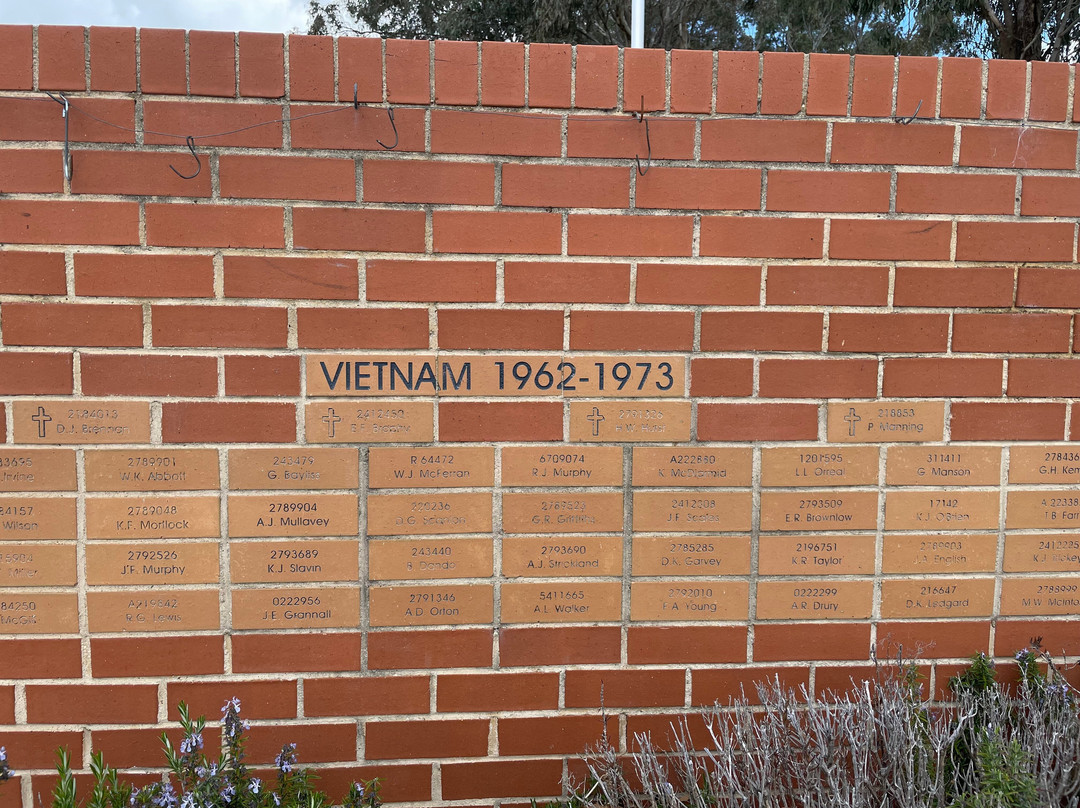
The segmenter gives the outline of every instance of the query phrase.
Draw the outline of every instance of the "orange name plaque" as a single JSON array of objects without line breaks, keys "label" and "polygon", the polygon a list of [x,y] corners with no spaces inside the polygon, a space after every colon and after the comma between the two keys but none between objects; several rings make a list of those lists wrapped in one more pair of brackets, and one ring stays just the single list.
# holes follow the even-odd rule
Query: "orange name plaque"
[{"label": "orange name plaque", "polygon": [[229,487],[233,490],[286,489],[293,490],[336,489],[356,489],[359,481],[359,453],[357,449],[344,448],[283,447],[276,449],[233,449],[229,451]]},{"label": "orange name plaque", "polygon": [[876,530],[878,512],[876,491],[841,490],[815,490],[811,492],[792,492],[764,491],[761,495],[761,531],[799,531]]},{"label": "orange name plaque", "polygon": [[239,589],[232,591],[232,625],[234,629],[309,629],[359,627],[360,623],[360,591],[358,587],[340,588],[321,587],[319,588]]},{"label": "orange name plaque", "polygon": [[372,587],[369,591],[370,613],[369,624],[374,627],[424,625],[490,624],[494,617],[493,586],[473,584],[454,584],[450,585],[400,586]]},{"label": "orange name plaque", "polygon": [[751,530],[752,510],[752,497],[750,492],[714,491],[696,490],[692,492],[635,491],[633,497],[633,527],[635,531],[674,533],[723,532],[747,532]]},{"label": "orange name plaque", "polygon": [[308,403],[305,408],[305,435],[308,443],[324,444],[343,443],[420,443],[432,441],[434,432],[434,406],[433,402],[409,401],[340,401]]},{"label": "orange name plaque", "polygon": [[79,615],[78,596],[73,593],[49,593],[18,590],[14,592],[0,594],[0,635],[75,633],[79,631]]},{"label": "orange name plaque", "polygon": [[1080,582],[1074,577],[1034,578],[1024,578],[1004,577],[1002,584],[1000,612],[1002,616],[1043,615],[1064,615],[1075,616],[1080,610]]},{"label": "orange name plaque", "polygon": [[492,526],[492,495],[488,493],[433,493],[429,494],[390,494],[370,495],[367,499],[367,535],[423,535],[491,532]]},{"label": "orange name plaque", "polygon": [[507,623],[618,622],[621,617],[622,587],[618,582],[532,583],[516,582],[503,584],[501,592],[501,621]]},{"label": "orange name plaque", "polygon": [[832,535],[792,536],[762,535],[759,540],[758,572],[764,575],[869,575],[874,573],[875,563],[875,541],[873,536]]},{"label": "orange name plaque", "polygon": [[1071,484],[1080,483],[1080,448],[1067,445],[1018,445],[1010,447],[1009,482],[1015,484]]},{"label": "orange name plaque", "polygon": [[865,619],[870,617],[873,604],[873,581],[819,580],[788,580],[784,581],[760,581],[757,586],[757,619],[762,620],[776,620]]},{"label": "orange name plaque", "polygon": [[125,539],[204,538],[220,536],[219,513],[219,498],[215,496],[193,496],[189,497],[157,495],[142,497],[86,498],[86,527],[88,539]]},{"label": "orange name plaque", "polygon": [[508,533],[580,533],[621,531],[623,527],[623,493],[592,493],[570,492],[554,494],[516,493],[504,493],[502,498],[503,512],[503,529]]},{"label": "orange name plaque", "polygon": [[751,563],[750,537],[662,537],[634,536],[632,550],[632,572],[634,576],[693,576],[746,575],[750,573]]},{"label": "orange name plaque", "polygon": [[881,616],[886,619],[899,618],[986,617],[992,615],[995,583],[993,578],[967,578],[952,578],[884,579],[881,585]]},{"label": "orange name plaque", "polygon": [[1026,535],[1008,534],[1005,539],[1004,572],[1080,572],[1080,534],[1070,534],[1038,534]]},{"label": "orange name plaque", "polygon": [[659,401],[571,401],[569,417],[570,440],[580,442],[669,442],[690,440],[691,403],[685,400]]},{"label": "orange name plaque", "polygon": [[874,447],[834,446],[810,446],[804,447],[762,448],[762,486],[773,487],[787,487],[876,485],[878,478],[878,449]]},{"label": "orange name plaque", "polygon": [[201,590],[144,589],[115,592],[90,591],[87,595],[88,622],[91,633],[120,632],[191,631],[216,630],[220,628],[219,598],[217,589]]},{"label": "orange name plaque", "polygon": [[0,497],[0,540],[63,539],[76,539],[76,502],[74,498],[64,497],[32,498],[26,497]]},{"label": "orange name plaque", "polygon": [[462,488],[489,487],[493,485],[495,460],[493,447],[472,447],[440,446],[436,448],[421,448],[372,447],[369,451],[369,487],[374,488]]},{"label": "orange name plaque", "polygon": [[12,544],[0,546],[0,587],[47,586],[73,586],[77,583],[76,566],[76,549],[72,544],[65,545],[24,543]]},{"label": "orange name plaque", "polygon": [[231,578],[234,583],[280,583],[332,581],[358,581],[358,542],[354,540],[294,540],[290,541],[258,542],[240,541],[231,542],[230,549]]},{"label": "orange name plaque", "polygon": [[368,546],[368,575],[371,580],[422,580],[485,577],[490,577],[493,572],[493,541],[489,538],[413,539],[371,540]]},{"label": "orange name plaque", "polygon": [[889,448],[886,469],[886,482],[891,485],[916,486],[992,486],[1000,484],[1001,448],[991,447],[954,445],[950,446],[898,446]]},{"label": "orange name plaque", "polygon": [[0,493],[35,491],[72,491],[76,489],[76,459],[74,450],[58,449],[0,449]]},{"label": "orange name plaque", "polygon": [[693,580],[653,581],[636,581],[631,584],[631,619],[635,621],[699,621],[746,620],[748,616],[749,586],[747,582],[722,580],[706,581],[697,579]]},{"label": "orange name plaque", "polygon": [[697,446],[688,448],[633,447],[633,486],[686,487],[697,486],[718,487],[749,487],[752,481],[753,459],[752,450],[748,448],[703,447]]},{"label": "orange name plaque", "polygon": [[827,414],[827,435],[830,443],[883,443],[906,442],[938,442],[944,439],[945,402],[913,401],[846,402],[836,401],[828,403]]},{"label": "orange name plaque", "polygon": [[886,573],[935,573],[992,572],[996,569],[997,534],[936,534],[908,535],[886,534],[883,543],[882,570]]},{"label": "orange name plaque", "polygon": [[179,542],[166,544],[90,544],[87,548],[87,580],[90,585],[171,585],[217,583],[219,579],[219,545],[215,542]]},{"label": "orange name plaque", "polygon": [[86,486],[88,491],[121,491],[128,492],[217,489],[219,485],[218,452],[212,449],[176,449],[164,447],[152,450],[87,450],[85,458],[86,468]]},{"label": "orange name plaque", "polygon": [[974,491],[950,489],[918,491],[889,491],[886,496],[885,530],[997,530],[999,523],[999,491]]},{"label": "orange name plaque", "polygon": [[354,494],[279,494],[275,495],[229,495],[228,500],[229,531],[231,538],[264,537],[355,536],[358,531],[358,497]]},{"label": "orange name plaque", "polygon": [[595,446],[565,447],[556,446],[552,447],[505,447],[502,451],[502,482],[504,486],[517,487],[595,486],[621,486],[623,482],[623,450],[619,447]]},{"label": "orange name plaque", "polygon": [[16,443],[69,445],[78,444],[145,443],[150,441],[150,406],[149,402],[72,400],[56,401],[36,401],[16,400],[13,405],[14,425],[14,438]]},{"label": "orange name plaque", "polygon": [[1074,529],[1080,526],[1080,491],[1073,489],[1041,489],[1043,490],[1008,491],[1006,526],[1013,529],[1054,529],[1061,530]]},{"label": "orange name plaque", "polygon": [[502,549],[503,576],[509,577],[622,576],[622,537],[596,537],[584,536],[562,537],[508,537],[503,538]]}]

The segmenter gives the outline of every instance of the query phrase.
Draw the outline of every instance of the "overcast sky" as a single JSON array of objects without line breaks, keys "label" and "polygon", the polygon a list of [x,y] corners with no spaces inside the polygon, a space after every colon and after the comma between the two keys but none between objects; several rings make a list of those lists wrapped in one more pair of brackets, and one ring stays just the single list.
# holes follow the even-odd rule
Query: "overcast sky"
[{"label": "overcast sky", "polygon": [[306,0],[29,0],[0,0],[0,24],[47,24],[151,27],[202,30],[288,32],[294,29],[306,31]]}]

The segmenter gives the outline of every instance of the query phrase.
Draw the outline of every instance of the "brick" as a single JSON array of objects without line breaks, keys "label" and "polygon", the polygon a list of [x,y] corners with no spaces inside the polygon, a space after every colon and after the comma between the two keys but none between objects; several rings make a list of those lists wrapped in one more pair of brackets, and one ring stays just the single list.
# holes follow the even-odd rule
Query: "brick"
[{"label": "brick", "polygon": [[433,302],[494,302],[496,291],[496,265],[490,261],[442,261],[368,260],[366,267],[366,293],[368,301]]},{"label": "brick", "polygon": [[657,208],[707,210],[756,210],[760,208],[761,186],[761,172],[755,169],[666,168],[653,166],[644,177],[638,177],[636,185],[635,206],[639,208]]},{"label": "brick", "polygon": [[1027,79],[1027,62],[1018,60],[992,59],[988,61],[986,115],[988,119],[1022,119],[1024,114]]},{"label": "brick", "polygon": [[963,126],[961,132],[960,165],[964,166],[1063,169],[1073,170],[1076,165],[1077,135],[1076,131],[1007,127]]},{"label": "brick", "polygon": [[425,104],[431,101],[429,61],[429,43],[424,41],[400,40],[388,39],[385,43],[385,53],[387,100],[395,104]]},{"label": "brick", "polygon": [[497,254],[557,254],[561,253],[562,229],[561,214],[529,212],[436,210],[433,214],[433,239],[434,251],[444,253]]},{"label": "brick", "polygon": [[618,722],[616,717],[607,717],[606,721],[592,715],[557,715],[531,718],[499,718],[498,725],[500,754],[506,756],[528,755],[577,754],[583,749],[597,745],[602,737],[617,737]]},{"label": "brick", "polygon": [[565,706],[569,708],[592,707],[643,707],[684,706],[685,672],[681,669],[650,669],[646,670],[570,670],[566,672],[565,691]]},{"label": "brick", "polygon": [[749,358],[693,358],[691,365],[691,396],[696,397],[731,397],[752,396],[754,387],[754,360]]},{"label": "brick", "polygon": [[299,396],[301,387],[300,372],[300,359],[296,356],[263,356],[237,355],[225,357],[224,367],[225,373],[225,394],[231,396]]},{"label": "brick", "polygon": [[238,36],[239,48],[239,89],[241,97],[279,98],[285,96],[284,79],[284,37],[280,34],[240,32]]},{"label": "brick", "polygon": [[141,297],[184,298],[213,296],[213,263],[210,255],[133,254],[123,253],[112,254],[80,253],[74,256],[74,274],[75,294],[84,297]]},{"label": "brick", "polygon": [[66,293],[65,261],[62,253],[3,251],[0,255],[0,294],[25,295],[62,295]]},{"label": "brick", "polygon": [[365,782],[376,778],[380,779],[380,797],[390,802],[425,802],[431,800],[432,765],[427,764],[389,765],[381,763],[376,766],[339,766],[319,769],[319,790],[328,793],[336,803],[344,800],[354,782]]},{"label": "brick", "polygon": [[842,122],[834,125],[831,155],[831,162],[839,164],[911,165],[929,165],[946,166],[952,163],[954,127],[947,125],[921,124],[916,127],[907,127],[894,123],[874,123]]},{"label": "brick", "polygon": [[232,641],[234,673],[282,673],[316,671],[356,671],[360,670],[361,636],[357,633],[246,634],[234,635]]},{"label": "brick", "polygon": [[1013,358],[1009,362],[1008,395],[1019,397],[1075,397],[1080,395],[1080,360],[1063,359]]},{"label": "brick", "polygon": [[700,254],[711,256],[789,258],[821,258],[823,249],[824,224],[822,219],[787,219],[756,217],[737,217],[703,216],[700,225]]},{"label": "brick", "polygon": [[1031,81],[1029,111],[1028,116],[1030,120],[1064,122],[1066,118],[1071,68],[1067,63],[1033,62],[1031,68]]},{"label": "brick", "polygon": [[885,359],[882,392],[885,396],[908,397],[958,397],[981,396],[995,397],[1002,395],[1003,363],[1001,359],[914,357]]},{"label": "brick", "polygon": [[176,174],[169,166],[175,166],[185,173],[189,172],[190,156],[186,150],[169,153],[140,151],[134,152],[108,151],[80,151],[73,157],[72,194],[108,194],[150,196],[211,197],[211,174],[209,170],[200,172],[194,179],[186,180]]},{"label": "brick", "polygon": [[931,314],[899,313],[879,314],[845,313],[830,314],[829,352],[861,352],[906,353],[941,352],[945,350],[948,342],[949,318],[947,314]]},{"label": "brick", "polygon": [[621,256],[690,256],[692,251],[693,221],[689,216],[594,215],[570,214],[568,218],[568,253],[572,255]]},{"label": "brick", "polygon": [[1076,618],[1057,620],[1045,618],[1032,620],[997,620],[995,635],[995,654],[999,656],[1011,655],[1028,645],[1034,637],[1041,638],[1042,646],[1053,654],[1060,655],[1067,653],[1073,655],[1080,644],[1075,632]]},{"label": "brick", "polygon": [[1018,271],[1017,294],[1017,307],[1070,308],[1080,307],[1080,271],[1067,267],[1020,267]]},{"label": "brick", "polygon": [[[277,121],[283,117],[282,106],[270,104],[218,101],[180,101],[146,100],[144,106],[145,144],[183,146],[184,140],[174,135],[156,135],[151,132],[206,132],[213,136],[198,135],[197,146],[233,146],[263,148],[281,148],[283,143],[283,125]],[[228,131],[232,134],[215,134]]]},{"label": "brick", "polygon": [[338,101],[352,101],[354,97],[353,89],[355,85],[357,103],[381,103],[383,99],[383,65],[382,42],[381,38],[363,37],[339,37],[337,41],[338,55]]},{"label": "brick", "polygon": [[979,652],[989,653],[990,622],[977,621],[929,622],[922,621],[900,622],[883,621],[878,624],[878,658],[887,658],[900,650],[909,658],[917,653],[921,659],[970,657]]},{"label": "brick", "polygon": [[145,637],[93,638],[90,643],[93,674],[96,678],[151,676],[172,676],[222,674],[224,670],[224,642],[222,636]]},{"label": "brick", "polygon": [[721,119],[703,121],[701,127],[701,159],[715,161],[807,162],[825,162],[827,123],[820,121],[793,121]]},{"label": "brick", "polygon": [[666,110],[666,60],[666,51],[661,49],[623,49],[623,93],[622,104],[624,110],[635,110],[649,112],[657,112]]},{"label": "brick", "polygon": [[861,266],[772,266],[767,270],[766,289],[766,300],[769,305],[827,305],[850,306],[883,306],[888,302],[889,282],[889,270],[885,267]]},{"label": "brick", "polygon": [[1071,315],[1066,313],[1021,312],[1017,313],[958,313],[954,315],[952,345],[953,351],[1004,353],[1064,353],[1069,351],[1071,327]]},{"label": "brick", "polygon": [[949,220],[933,221],[922,220],[908,221],[853,220],[834,219],[831,224],[829,250],[829,257],[843,259],[912,260],[949,260],[953,225]]},{"label": "brick", "polygon": [[809,61],[809,73],[806,109],[807,115],[821,115],[842,116],[846,114],[848,109],[851,57],[846,54],[827,54],[811,53]]},{"label": "brick", "polygon": [[891,180],[889,173],[879,172],[840,172],[783,170],[770,170],[767,174],[767,190],[766,209],[780,211],[824,211],[880,213],[888,212]]},{"label": "brick", "polygon": [[351,151],[358,150],[369,150],[381,153],[389,146],[399,153],[425,151],[425,109],[395,108],[392,121],[386,107],[361,106],[358,110],[323,104],[302,105],[295,104],[291,107],[295,116],[291,125],[292,148],[302,148]]},{"label": "brick", "polygon": [[481,103],[486,106],[523,107],[525,98],[525,44],[518,42],[502,42],[486,41],[481,44]]},{"label": "brick", "polygon": [[298,248],[358,251],[394,252],[424,252],[425,214],[421,211],[320,207],[294,207],[293,212],[293,232],[294,246]]},{"label": "brick", "polygon": [[285,348],[287,334],[287,311],[282,308],[206,305],[155,305],[152,309],[152,338],[154,347]]},{"label": "brick", "polygon": [[4,729],[0,734],[0,743],[17,756],[19,769],[23,771],[33,769],[48,770],[56,765],[56,751],[60,748],[68,749],[74,760],[79,760],[82,753],[82,733],[78,731],[53,731]]},{"label": "brick", "polygon": [[90,59],[91,76],[90,81],[90,90],[97,91],[135,92],[136,88],[136,64],[135,27],[112,27],[90,26],[89,31]]},{"label": "brick", "polygon": [[139,243],[138,204],[133,202],[89,202],[85,201],[0,199],[0,240],[9,244],[123,245],[135,245]]},{"label": "brick", "polygon": [[570,316],[570,350],[670,351],[692,351],[694,339],[694,315],[689,312],[591,311],[573,310]]},{"label": "brick", "polygon": [[490,205],[494,204],[494,165],[486,163],[456,163],[419,160],[365,160],[363,166],[363,200],[378,202],[435,203]]},{"label": "brick", "polygon": [[42,90],[68,90],[85,91],[87,87],[85,69],[85,38],[84,29],[80,26],[66,26],[40,25],[38,29],[38,87]]},{"label": "brick", "polygon": [[897,94],[895,112],[896,116],[907,117],[917,115],[918,120],[936,117],[939,61],[937,57],[907,56],[900,56],[897,77]]},{"label": "brick", "polygon": [[757,305],[760,298],[761,266],[652,264],[638,263],[636,301],[640,303],[659,303],[693,305]]},{"label": "brick", "polygon": [[803,100],[803,83],[804,55],[800,53],[766,52],[763,56],[761,98],[761,114],[793,115],[801,111]]},{"label": "brick", "polygon": [[57,150],[6,149],[0,153],[0,193],[62,193],[64,184],[62,162],[62,152]]},{"label": "brick", "polygon": [[1070,222],[957,222],[956,259],[962,261],[1014,261],[1018,262],[1039,261],[1072,261],[1074,228]]},{"label": "brick", "polygon": [[437,40],[434,47],[435,81],[435,104],[474,106],[478,103],[478,42]]},{"label": "brick", "polygon": [[750,311],[746,312],[702,312],[700,350],[705,351],[803,351],[816,352],[822,350],[823,316],[820,312],[796,312]]},{"label": "brick", "polygon": [[232,698],[240,699],[242,715],[250,719],[275,719],[296,717],[297,684],[295,680],[274,681],[190,682],[169,681],[167,685],[168,718],[173,722],[179,719],[178,703],[184,702],[192,715],[220,716],[222,706]]},{"label": "brick", "polygon": [[755,661],[836,660],[860,660],[868,658],[870,647],[870,624],[833,623],[826,625],[808,625],[756,624],[753,657]]},{"label": "brick", "polygon": [[8,351],[0,356],[0,394],[11,395],[70,395],[73,390],[73,356],[69,353],[14,352]]},{"label": "brick", "polygon": [[305,199],[335,201],[352,201],[356,199],[355,163],[349,159],[294,157],[279,157],[267,155],[222,155],[219,159],[219,171],[221,196],[229,198],[282,199]]},{"label": "brick", "polygon": [[389,309],[302,308],[297,311],[298,345],[302,348],[352,348],[407,349],[425,348],[429,345],[427,308]]},{"label": "brick", "polygon": [[854,78],[852,88],[852,100],[851,115],[859,117],[889,117],[892,113],[895,58],[891,56],[883,56],[859,54],[854,57]]},{"label": "brick", "polygon": [[29,25],[0,25],[0,89],[9,90],[29,90],[33,88],[33,28]]},{"label": "brick", "polygon": [[562,349],[563,315],[560,310],[541,310],[443,309],[438,312],[439,346],[444,349],[476,350],[480,349],[557,350]]},{"label": "brick", "polygon": [[19,303],[12,302],[1,305],[5,345],[69,346],[118,347],[142,345],[142,311],[140,306],[122,305],[48,303]]},{"label": "brick", "polygon": [[759,370],[759,396],[773,398],[874,398],[877,393],[878,360],[836,359],[761,359]]},{"label": "brick", "polygon": [[187,90],[185,33],[183,30],[142,28],[139,33],[140,41],[140,88],[143,93],[155,93],[177,95],[186,94]]},{"label": "brick", "polygon": [[614,108],[618,103],[618,61],[619,49],[611,46],[578,45],[576,49],[575,95],[574,104],[576,108],[609,109]]},{"label": "brick", "polygon": [[154,246],[284,248],[284,217],[282,208],[274,206],[244,206],[146,203],[146,222],[147,242]]},{"label": "brick", "polygon": [[492,631],[488,629],[455,628],[450,630],[393,631],[368,634],[368,665],[371,670],[454,668],[489,668],[492,662]]},{"label": "brick", "polygon": [[334,43],[332,38],[323,36],[310,36],[291,34],[288,38],[289,77],[290,97],[295,100],[308,101],[334,101]]},{"label": "brick", "polygon": [[745,662],[747,631],[743,626],[665,626],[631,625],[627,634],[627,662],[632,665],[661,664],[716,664]]},{"label": "brick", "polygon": [[982,62],[971,58],[945,57],[942,61],[942,69],[940,113],[941,118],[955,118],[974,119],[980,116],[982,104]]},{"label": "brick", "polygon": [[[0,641],[0,675],[5,679],[56,679],[77,678],[81,676],[82,663],[80,646],[78,638],[59,639],[31,638],[6,638]],[[28,762],[19,761],[21,766],[29,766]]]},{"label": "brick", "polygon": [[233,97],[236,92],[236,35],[230,32],[206,31],[193,30],[188,33],[190,91],[191,95]]},{"label": "brick", "polygon": [[377,678],[360,678],[356,677],[321,679],[307,679],[304,684],[304,711],[306,716],[336,716],[395,715],[425,713],[429,712],[429,676],[394,676]]},{"label": "brick", "polygon": [[561,790],[562,764],[560,760],[533,759],[529,760],[491,760],[466,763],[446,763],[441,766],[443,799],[481,799],[503,797],[518,799],[532,797],[557,797]]},{"label": "brick", "polygon": [[14,686],[4,686],[0,688],[0,721],[9,725],[15,723],[15,690]]},{"label": "brick", "polygon": [[296,439],[296,406],[290,403],[216,402],[195,402],[162,403],[162,443],[293,443]]},{"label": "brick", "polygon": [[1036,216],[1058,216],[1075,217],[1080,215],[1080,177],[1024,176],[1021,200],[1021,215]]},{"label": "brick", "polygon": [[760,53],[750,51],[729,52],[720,51],[717,56],[716,113],[755,114],[758,110]]},{"label": "brick", "polygon": [[897,267],[895,272],[893,302],[897,306],[943,306],[967,308],[998,307],[1011,307],[1013,298],[1014,272],[1010,267],[950,267]]},{"label": "brick", "polygon": [[673,113],[710,113],[712,106],[712,92],[713,58],[711,51],[689,50],[671,50],[670,107]]},{"label": "brick", "polygon": [[759,686],[769,690],[777,681],[782,689],[796,691],[803,686],[809,687],[808,667],[777,667],[749,666],[735,669],[705,669],[693,671],[691,700],[693,705],[709,706],[717,703],[724,706],[745,698],[749,705],[760,705]]},{"label": "brick", "polygon": [[[161,747],[161,730],[147,728],[136,729],[115,729],[111,730],[97,729],[92,734],[93,751],[102,753],[109,764],[121,767],[133,767],[148,768],[160,766],[163,758]],[[214,754],[220,742],[219,730],[211,725],[203,733],[208,753]],[[179,727],[171,726],[164,731],[176,747],[180,743],[182,736]]]},{"label": "brick", "polygon": [[504,297],[506,302],[621,303],[630,302],[630,264],[624,263],[541,262],[508,261],[504,265]]},{"label": "brick", "polygon": [[229,298],[276,299],[325,299],[358,300],[358,272],[355,259],[339,258],[318,258],[276,255],[262,256],[247,256],[227,255],[224,259],[223,281],[224,295]]},{"label": "brick", "polygon": [[450,442],[557,441],[562,440],[562,404],[555,402],[453,402],[444,400],[439,403],[439,440]]},{"label": "brick", "polygon": [[295,743],[304,761],[312,763],[345,761],[356,762],[356,728],[354,724],[299,724],[291,722],[280,725],[257,725],[250,730],[248,743],[244,750],[252,763],[271,764],[279,754],[286,743]]},{"label": "brick", "polygon": [[[890,660],[886,662],[852,666],[832,666],[818,665],[815,672],[815,684],[814,693],[820,696],[831,695],[840,696],[863,690],[868,685],[871,692],[876,692],[879,686],[888,681],[895,680],[898,675],[896,663]],[[917,678],[929,683],[930,665],[917,665],[915,671]],[[907,676],[907,668],[902,675]]]},{"label": "brick", "polygon": [[901,213],[982,214],[1012,214],[1015,206],[1015,177],[1006,175],[904,173],[897,173],[896,198],[896,212]]},{"label": "brick", "polygon": [[532,710],[555,710],[559,705],[559,678],[557,673],[517,673],[439,674],[437,684],[437,705],[439,712],[502,712]]},{"label": "brick", "polygon": [[217,361],[215,357],[153,354],[99,354],[83,353],[81,358],[82,392],[89,395],[179,396],[188,397],[207,397],[217,395]]},{"label": "brick", "polygon": [[593,626],[589,627],[533,627],[504,629],[499,632],[500,664],[508,667],[543,665],[609,664],[619,662],[621,640],[618,626]]},{"label": "brick", "polygon": [[742,441],[759,441],[818,440],[818,408],[816,404],[756,403],[738,404],[698,404],[697,440]]},{"label": "brick", "polygon": [[[14,141],[24,140],[35,141],[49,140],[64,143],[64,121],[62,116],[57,114],[57,107],[41,103],[37,98],[2,97],[0,101],[0,139]],[[74,114],[70,116],[69,135],[72,142],[134,143],[134,133],[128,130],[134,126],[134,102],[129,99],[91,98],[79,98],[78,107],[94,116],[126,128],[120,129],[100,122],[86,115]]]},{"label": "brick", "polygon": [[629,208],[629,173],[625,167],[588,166],[523,165],[505,164],[502,170],[502,204],[508,206],[582,208]]},{"label": "brick", "polygon": [[593,118],[570,117],[567,126],[567,156],[572,157],[618,158],[640,161],[643,170],[648,171],[648,156],[651,152],[653,160],[668,159],[693,159],[694,153],[695,126],[693,121],[685,119],[649,119],[648,133],[640,121],[630,117]]},{"label": "brick", "polygon": [[49,685],[26,685],[27,722],[33,724],[101,724],[152,723],[156,721],[157,711],[157,685],[127,685],[47,684]]},{"label": "brick", "polygon": [[529,106],[562,109],[569,108],[571,104],[571,76],[572,54],[571,46],[566,44],[532,43],[528,45],[529,63],[528,87],[529,91]]},{"label": "brick", "polygon": [[495,113],[449,110],[433,110],[431,114],[431,153],[491,155],[541,156],[558,157],[561,153],[561,123],[558,118],[546,115],[508,116]]},{"label": "brick", "polygon": [[1032,440],[1061,440],[1065,438],[1066,405],[1062,403],[953,402],[951,409],[951,436],[953,440],[1027,441]]}]

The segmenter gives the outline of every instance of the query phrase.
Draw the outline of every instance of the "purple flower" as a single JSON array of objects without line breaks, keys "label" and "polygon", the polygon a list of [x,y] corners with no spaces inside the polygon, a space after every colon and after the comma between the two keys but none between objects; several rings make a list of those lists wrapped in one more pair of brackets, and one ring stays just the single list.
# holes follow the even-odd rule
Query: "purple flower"
[{"label": "purple flower", "polygon": [[287,744],[282,749],[281,753],[275,759],[275,764],[282,774],[289,773],[292,769],[293,764],[297,761],[295,752],[296,748],[296,744]]},{"label": "purple flower", "polygon": [[249,789],[252,794],[259,794],[261,787],[261,782],[259,778],[253,778],[249,784]]},{"label": "purple flower", "polygon": [[187,736],[181,741],[180,750],[182,754],[189,754],[199,749],[203,749],[203,739],[201,734],[194,733]]}]

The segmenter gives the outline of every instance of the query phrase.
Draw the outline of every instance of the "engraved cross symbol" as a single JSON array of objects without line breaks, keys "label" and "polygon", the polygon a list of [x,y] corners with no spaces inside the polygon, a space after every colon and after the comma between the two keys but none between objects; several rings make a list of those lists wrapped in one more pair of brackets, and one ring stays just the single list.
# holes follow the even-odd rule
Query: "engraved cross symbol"
[{"label": "engraved cross symbol", "polygon": [[852,437],[856,436],[856,424],[862,420],[861,417],[856,414],[855,408],[851,407],[848,414],[842,419],[849,423],[848,435]]},{"label": "engraved cross symbol", "polygon": [[343,420],[341,417],[335,414],[334,408],[329,407],[326,415],[321,418],[322,421],[327,424],[327,435],[330,439],[335,437],[335,425]]},{"label": "engraved cross symbol", "polygon": [[54,419],[47,413],[43,406],[39,406],[37,413],[31,417],[33,421],[37,423],[38,427],[38,438],[46,438],[46,424]]},{"label": "engraved cross symbol", "polygon": [[600,412],[598,408],[594,406],[593,410],[586,418],[592,422],[592,436],[599,436],[599,429],[600,423],[606,419]]}]

